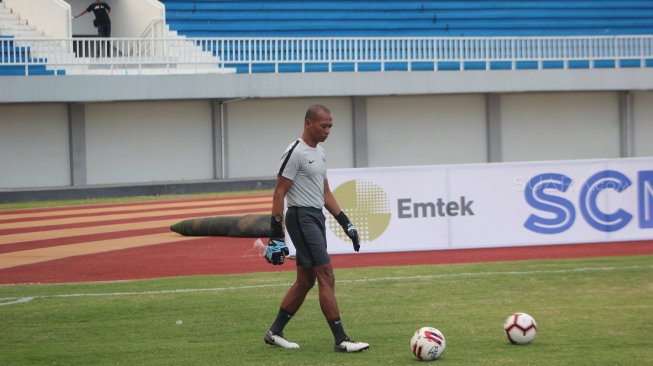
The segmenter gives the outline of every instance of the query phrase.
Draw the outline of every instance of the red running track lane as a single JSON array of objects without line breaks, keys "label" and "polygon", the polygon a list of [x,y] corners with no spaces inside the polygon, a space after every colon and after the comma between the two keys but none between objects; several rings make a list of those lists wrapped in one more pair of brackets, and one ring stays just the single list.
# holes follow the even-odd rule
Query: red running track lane
[{"label": "red running track lane", "polygon": [[[212,275],[283,271],[294,271],[295,263],[291,259],[282,266],[272,266],[259,256],[253,247],[254,239],[246,238],[206,237],[202,238],[191,238],[187,241],[127,249],[90,255],[72,257],[0,270],[0,284],[30,283],[58,283],[141,279],[195,275]],[[331,256],[335,268],[463,263],[525,260],[534,259],[554,259],[653,254],[653,241],[635,241],[629,242],[495,248],[384,253],[360,253]]]},{"label": "red running track lane", "polygon": [[187,202],[189,203],[198,202],[209,205],[220,204],[240,199],[254,199],[252,200],[267,198],[272,199],[271,194],[256,194],[254,195],[217,197],[215,198],[208,197],[181,199],[160,200],[142,201],[138,202],[116,203],[93,204],[83,205],[75,205],[59,207],[32,208],[22,209],[4,210],[0,211],[0,221],[2,221],[2,217],[17,214],[44,213],[72,211],[91,209],[126,209],[132,207],[139,207],[138,211],[142,211],[141,207],[154,206],[158,206],[168,204],[177,204]]},{"label": "red running track lane", "polygon": [[[201,217],[207,217],[214,216],[194,212],[179,214],[167,214],[162,210],[156,210],[152,211],[139,211],[135,213],[152,212],[163,212],[159,215],[154,215],[136,218],[132,217],[117,219],[102,219],[100,218],[96,221],[90,221],[75,223],[71,223],[52,225],[41,225],[36,228],[34,227],[13,228],[7,229],[0,229],[0,235],[9,235],[25,233],[29,233],[35,231],[42,231],[64,229],[70,229],[81,228],[91,226],[101,226],[123,224],[152,221],[156,221],[169,219],[173,222]],[[252,212],[254,209],[241,209],[236,208],[229,210],[225,210],[215,214],[221,216],[230,215],[244,215]],[[103,213],[94,215],[84,215],[85,218],[95,216],[107,216]],[[66,217],[72,219],[80,216],[76,215],[74,216]],[[38,221],[36,220],[24,220],[20,222],[29,221]],[[205,206],[209,208],[214,206]],[[39,219],[42,221],[45,219]]]}]

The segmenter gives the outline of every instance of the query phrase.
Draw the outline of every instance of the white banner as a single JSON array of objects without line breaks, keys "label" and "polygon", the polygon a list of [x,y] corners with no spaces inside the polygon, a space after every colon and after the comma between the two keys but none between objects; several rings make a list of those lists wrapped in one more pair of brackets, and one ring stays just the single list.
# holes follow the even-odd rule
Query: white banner
[{"label": "white banner", "polygon": [[[329,170],[328,175],[330,186],[338,201],[361,235],[361,252],[381,252],[579,243],[653,239],[653,158],[630,158],[626,159],[508,163]],[[327,218],[327,240],[330,253],[353,253],[352,245],[334,219],[325,211]]]}]

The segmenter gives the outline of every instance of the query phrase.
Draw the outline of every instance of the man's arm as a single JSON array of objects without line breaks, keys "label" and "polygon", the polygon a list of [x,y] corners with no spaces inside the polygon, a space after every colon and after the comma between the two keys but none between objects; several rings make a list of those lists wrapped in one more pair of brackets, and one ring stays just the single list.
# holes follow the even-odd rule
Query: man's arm
[{"label": "man's arm", "polygon": [[342,211],[335,197],[329,187],[328,179],[324,179],[324,192],[325,208],[335,217]]},{"label": "man's arm", "polygon": [[75,19],[87,13],[88,11],[86,10],[84,10],[77,15],[72,18]]},{"label": "man's arm", "polygon": [[276,186],[273,194],[272,209],[271,213],[272,217],[278,216],[283,218],[284,208],[284,203],[285,197],[287,193],[292,185],[292,180],[286,178],[281,175],[277,176]]},{"label": "man's arm", "polygon": [[292,184],[292,181],[280,175],[278,175],[275,189],[273,194],[273,198],[271,216],[271,220],[270,235],[267,247],[265,253],[265,257],[268,263],[279,265],[283,264],[285,260],[285,256],[289,254],[289,251],[285,244],[285,236],[283,228],[283,222],[284,200],[286,195]]},{"label": "man's arm", "polygon": [[352,241],[354,250],[358,252],[360,248],[359,240],[359,236],[357,230],[346,215],[342,210],[334,196],[329,187],[328,181],[325,177],[324,184],[324,193],[325,207],[336,219],[343,229],[347,235]]}]

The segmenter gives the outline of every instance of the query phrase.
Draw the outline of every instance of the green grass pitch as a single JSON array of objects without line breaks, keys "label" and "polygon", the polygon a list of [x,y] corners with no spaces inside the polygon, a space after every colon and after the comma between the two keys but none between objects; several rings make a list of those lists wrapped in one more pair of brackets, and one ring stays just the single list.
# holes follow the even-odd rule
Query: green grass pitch
[{"label": "green grass pitch", "polygon": [[[294,277],[294,272],[265,273],[242,275],[185,277],[138,281],[52,285],[0,285],[0,365],[390,365],[420,365],[410,352],[409,341],[414,331],[421,326],[434,326],[446,334],[447,346],[437,365],[652,365],[653,359],[653,255],[569,260],[555,260],[446,265],[336,269],[337,293],[345,328],[351,337],[371,343],[370,350],[355,354],[333,353],[333,338],[319,308],[316,288],[310,293],[303,307],[286,328],[285,336],[301,345],[300,350],[285,350],[265,345],[261,337],[275,316],[280,300]],[[503,321],[516,311],[528,312],[538,321],[539,332],[533,343],[523,346],[510,345],[502,330]]]}]

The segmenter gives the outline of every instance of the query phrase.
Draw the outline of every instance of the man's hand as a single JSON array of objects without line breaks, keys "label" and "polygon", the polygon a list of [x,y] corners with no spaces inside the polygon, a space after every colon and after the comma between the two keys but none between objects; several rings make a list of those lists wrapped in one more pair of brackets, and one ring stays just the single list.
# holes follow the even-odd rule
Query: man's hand
[{"label": "man's hand", "polygon": [[268,263],[275,265],[279,265],[283,264],[285,260],[285,256],[289,255],[289,251],[284,241],[284,235],[282,223],[282,217],[278,215],[271,216],[271,225],[270,236],[265,253],[265,257]]},{"label": "man's hand", "polygon": [[265,257],[268,263],[275,265],[282,265],[285,260],[285,256],[289,255],[289,251],[283,240],[271,239],[269,240],[265,253]]},{"label": "man's hand", "polygon": [[352,241],[354,250],[358,252],[360,248],[359,241],[359,236],[357,230],[353,225],[353,224],[349,223],[345,231],[347,235]]},{"label": "man's hand", "polygon": [[346,234],[352,241],[354,250],[358,252],[360,248],[360,241],[359,236],[357,230],[342,210],[335,218],[342,227]]}]

